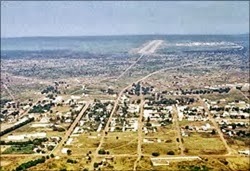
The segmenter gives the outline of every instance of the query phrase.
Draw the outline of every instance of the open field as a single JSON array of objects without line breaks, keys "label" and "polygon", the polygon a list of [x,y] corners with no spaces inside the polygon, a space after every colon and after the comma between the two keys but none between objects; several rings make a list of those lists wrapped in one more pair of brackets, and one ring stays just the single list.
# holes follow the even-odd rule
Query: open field
[{"label": "open field", "polygon": [[114,154],[136,154],[137,146],[137,134],[134,132],[116,132],[112,133],[109,133],[107,137],[105,137],[104,142],[102,146],[102,149],[109,151],[111,155]]},{"label": "open field", "polygon": [[152,170],[163,171],[170,170],[168,171],[177,170],[207,170],[226,171],[240,170],[244,171],[248,170],[249,166],[249,161],[247,157],[233,158],[223,159],[225,158],[206,158],[199,161],[190,161],[172,162],[170,161],[169,165],[165,166],[152,166],[150,159],[147,157],[143,157],[145,158],[141,159],[138,165],[137,170],[140,171],[147,171]]},{"label": "open field", "polygon": [[171,143],[167,143],[161,142],[163,143],[159,143],[155,142],[157,143],[143,143],[142,146],[142,153],[145,154],[150,155],[154,152],[157,152],[161,155],[159,156],[163,156],[167,155],[167,152],[172,151],[173,151],[175,155],[176,155],[180,154],[177,147],[176,148],[176,144]]},{"label": "open field", "polygon": [[[143,136],[143,139],[156,139],[154,143],[148,143],[144,142],[142,145],[142,153],[145,154],[150,155],[154,152],[159,152],[161,156],[162,155],[167,155],[167,152],[172,151],[177,155],[181,153],[180,152],[178,148],[178,142],[176,141],[177,135],[177,133],[173,126],[174,125],[169,125],[165,127],[159,127],[155,133],[148,133],[148,134]],[[157,140],[158,139],[162,142],[157,142]]]},{"label": "open field", "polygon": [[73,140],[71,144],[69,145],[65,145],[65,148],[70,148],[72,151],[72,155],[84,155],[90,151],[94,152],[94,150],[98,147],[100,139],[100,137],[95,133],[91,133],[91,135],[84,134],[77,136],[72,136]]},{"label": "open field", "polygon": [[183,137],[184,143],[183,143],[185,148],[188,149],[188,152],[185,152],[189,155],[193,155],[208,154],[224,154],[226,153],[226,149],[223,144],[219,137],[202,137],[202,135],[198,133],[192,133],[191,135],[187,137]]},{"label": "open field", "polygon": [[110,164],[109,166],[105,167],[102,168],[103,171],[119,171],[132,170],[134,162],[135,162],[136,158],[134,157],[115,157],[113,161],[114,162],[109,162]]},{"label": "open field", "polygon": [[15,169],[16,167],[25,162],[38,158],[38,157],[30,155],[31,156],[21,157],[1,157],[1,165],[0,170],[3,171],[1,170],[6,171],[11,171]]},{"label": "open field", "polygon": [[231,148],[235,150],[237,154],[238,149],[239,150],[243,150],[248,149],[247,147],[249,146],[249,142],[250,142],[249,138],[239,138],[227,137],[225,138],[227,142],[227,143],[230,147]]},{"label": "open field", "polygon": [[[83,157],[74,157],[69,156],[67,157],[61,157],[58,159],[49,159],[43,164],[39,164],[36,166],[29,169],[27,170],[34,170],[38,171],[43,170],[51,170],[55,171],[64,169],[69,170],[81,170],[85,168],[87,163],[86,162],[87,160]],[[68,163],[67,160],[70,159],[76,161],[76,163]]]}]

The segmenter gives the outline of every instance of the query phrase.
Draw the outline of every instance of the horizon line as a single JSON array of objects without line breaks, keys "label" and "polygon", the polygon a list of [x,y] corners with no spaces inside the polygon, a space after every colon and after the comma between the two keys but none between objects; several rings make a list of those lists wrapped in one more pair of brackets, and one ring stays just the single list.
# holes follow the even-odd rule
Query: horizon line
[{"label": "horizon line", "polygon": [[168,34],[160,33],[158,34],[118,34],[96,35],[61,35],[53,36],[49,35],[37,36],[34,35],[30,36],[15,36],[11,37],[7,36],[8,37],[2,37],[1,35],[1,39],[16,38],[49,38],[66,37],[106,37],[111,36],[109,37],[122,36],[160,36],[183,35],[195,35],[193,36],[203,35],[207,36],[211,35],[249,35],[250,33],[212,33],[194,34],[196,33],[188,34]]}]

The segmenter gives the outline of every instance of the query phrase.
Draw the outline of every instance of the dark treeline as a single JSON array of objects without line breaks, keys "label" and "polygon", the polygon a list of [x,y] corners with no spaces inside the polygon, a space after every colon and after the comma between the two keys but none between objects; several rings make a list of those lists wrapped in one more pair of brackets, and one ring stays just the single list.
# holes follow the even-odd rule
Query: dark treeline
[{"label": "dark treeline", "polygon": [[23,163],[16,168],[15,170],[18,171],[22,171],[26,170],[31,167],[35,166],[40,163],[44,163],[46,159],[45,158],[44,156],[41,158],[29,161],[25,163]]},{"label": "dark treeline", "polygon": [[6,129],[5,130],[0,132],[0,136],[2,136],[12,131],[25,125],[35,120],[33,119],[35,118],[27,118],[29,119],[25,121],[19,124],[18,124]]}]

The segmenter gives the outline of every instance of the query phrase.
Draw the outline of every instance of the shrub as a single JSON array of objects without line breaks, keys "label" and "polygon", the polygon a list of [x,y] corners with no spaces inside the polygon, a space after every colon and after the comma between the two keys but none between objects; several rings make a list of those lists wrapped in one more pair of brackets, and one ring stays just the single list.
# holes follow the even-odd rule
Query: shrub
[{"label": "shrub", "polygon": [[217,134],[215,133],[217,132],[213,129],[211,133],[213,135]]},{"label": "shrub", "polygon": [[67,163],[71,163],[74,164],[78,162],[76,160],[68,159],[67,158]]},{"label": "shrub", "polygon": [[167,155],[174,155],[175,154],[174,151],[169,151],[168,150]]},{"label": "shrub", "polygon": [[100,149],[98,152],[98,154],[106,154],[106,153],[104,149]]},{"label": "shrub", "polygon": [[158,156],[161,154],[158,152],[153,152],[152,155],[153,156],[157,157]]},{"label": "shrub", "polygon": [[72,151],[68,149],[67,152],[68,156],[69,154],[70,156]]},{"label": "shrub", "polygon": [[185,148],[184,152],[187,153],[189,152],[189,149]]},{"label": "shrub", "polygon": [[96,168],[100,165],[99,164],[95,162],[94,164],[94,168]]}]

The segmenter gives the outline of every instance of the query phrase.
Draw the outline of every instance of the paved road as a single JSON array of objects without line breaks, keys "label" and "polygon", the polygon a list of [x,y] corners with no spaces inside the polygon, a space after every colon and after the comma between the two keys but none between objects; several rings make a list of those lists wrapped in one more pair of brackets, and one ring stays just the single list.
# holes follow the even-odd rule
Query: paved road
[{"label": "paved road", "polygon": [[163,40],[155,40],[151,41],[143,47],[137,52],[140,54],[149,54],[154,53],[157,48],[163,43]]},{"label": "paved road", "polygon": [[53,151],[54,155],[58,155],[59,154],[61,149],[64,142],[66,142],[69,137],[72,133],[74,129],[80,120],[87,109],[92,102],[90,101],[88,101],[82,109],[80,113],[78,115],[74,121],[71,125],[70,127],[66,132],[64,136],[57,146],[55,147]]},{"label": "paved road", "polygon": [[123,72],[115,79],[118,80],[126,73],[144,56],[148,54],[153,54],[155,51],[163,42],[162,40],[155,40],[151,41],[138,51],[139,55],[140,54],[142,55],[132,64]]}]

